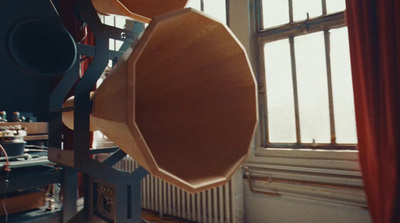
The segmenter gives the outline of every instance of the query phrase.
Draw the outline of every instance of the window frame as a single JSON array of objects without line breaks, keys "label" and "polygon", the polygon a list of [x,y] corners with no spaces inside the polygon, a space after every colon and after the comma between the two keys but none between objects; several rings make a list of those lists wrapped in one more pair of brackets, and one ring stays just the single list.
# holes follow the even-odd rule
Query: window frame
[{"label": "window frame", "polygon": [[[345,11],[327,14],[326,1],[322,0],[322,15],[314,18],[310,18],[300,21],[293,21],[293,7],[292,0],[288,0],[289,19],[289,23],[272,27],[263,28],[262,0],[252,0],[253,5],[251,13],[253,25],[254,38],[253,42],[254,58],[256,66],[256,78],[258,86],[259,116],[259,143],[262,148],[273,148],[278,149],[282,148],[303,149],[340,150],[356,150],[357,144],[352,144],[336,143],[336,134],[333,104],[333,96],[331,72],[330,45],[330,30],[345,27],[347,26],[345,20]],[[323,31],[324,38],[326,62],[328,94],[329,112],[331,139],[331,143],[307,143],[301,142],[299,104],[297,90],[297,80],[295,60],[294,38],[300,36]],[[288,39],[290,48],[292,72],[295,121],[296,143],[273,143],[269,142],[268,131],[268,110],[266,90],[267,87],[265,77],[264,50],[265,44],[282,39]]]},{"label": "window frame", "polygon": [[[251,183],[256,191],[262,193],[258,196],[269,196],[266,194],[281,194],[283,199],[293,196],[318,201],[323,197],[324,202],[354,206],[359,207],[366,206],[365,195],[363,195],[363,186],[359,163],[357,150],[325,150],[310,148],[299,149],[281,148],[266,148],[262,146],[260,130],[259,125],[251,142],[248,157],[244,163],[242,172],[245,179],[247,175],[252,176],[251,180],[244,180],[243,184],[245,188],[249,188],[249,183]],[[258,80],[260,75],[258,53],[259,49],[256,31],[256,7],[259,0],[229,0],[229,12],[228,19],[230,28],[245,48],[255,75],[255,79]],[[343,188],[351,189],[352,193],[345,193],[342,197],[343,191],[337,188],[338,183]],[[258,97],[263,97],[262,86],[258,86]],[[318,191],[324,191],[327,187],[333,190],[322,195]],[[278,187],[274,187],[274,182],[281,182]],[[306,186],[311,181],[313,185]],[[355,194],[353,189],[358,192]],[[259,109],[262,109],[260,104]]]}]

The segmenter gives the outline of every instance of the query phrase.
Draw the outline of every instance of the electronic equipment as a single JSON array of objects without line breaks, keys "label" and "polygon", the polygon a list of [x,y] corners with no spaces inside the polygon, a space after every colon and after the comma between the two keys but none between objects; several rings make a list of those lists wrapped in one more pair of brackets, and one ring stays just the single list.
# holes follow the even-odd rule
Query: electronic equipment
[{"label": "electronic equipment", "polygon": [[27,133],[25,129],[20,125],[9,125],[7,126],[0,126],[0,143],[5,150],[6,154],[5,155],[3,151],[0,151],[1,156],[3,156],[7,155],[10,157],[20,156],[20,155],[24,154],[25,144],[26,146],[26,141],[24,141],[23,137],[27,135]]},{"label": "electronic equipment", "polygon": [[117,203],[116,194],[116,187],[113,185],[108,183],[108,184],[104,182],[98,182],[94,181],[93,185],[95,188],[92,190],[95,191],[95,197],[94,204],[95,202],[94,211],[95,215],[104,220],[108,222],[113,222],[116,212],[117,206],[116,208]]}]

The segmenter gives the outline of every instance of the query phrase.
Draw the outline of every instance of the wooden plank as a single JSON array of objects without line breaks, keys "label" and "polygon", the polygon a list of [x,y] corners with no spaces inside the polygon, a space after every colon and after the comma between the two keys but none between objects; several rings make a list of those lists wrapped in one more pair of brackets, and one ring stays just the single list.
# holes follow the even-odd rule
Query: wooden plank
[{"label": "wooden plank", "polygon": [[146,23],[150,23],[151,19],[158,15],[179,9],[184,8],[188,0],[132,0],[91,0],[95,8],[99,13],[104,14],[110,15],[111,14],[124,16]]},{"label": "wooden plank", "polygon": [[[45,204],[45,193],[44,191],[40,191],[38,192],[37,192],[10,197],[6,198],[5,203],[5,207],[7,211],[8,214],[11,214],[25,211],[33,209],[44,206]],[[0,208],[0,216],[4,216],[5,215],[4,208]],[[5,199],[0,199],[0,203],[3,204],[4,200]]]},{"label": "wooden plank", "polygon": [[5,123],[0,123],[0,126],[8,126],[19,125],[26,129],[28,135],[35,134],[47,134],[48,132],[48,123],[46,122],[9,122]]},{"label": "wooden plank", "polygon": [[48,135],[46,134],[47,135],[41,134],[43,135],[28,135],[24,137],[24,140],[27,141],[42,140],[48,140]]}]

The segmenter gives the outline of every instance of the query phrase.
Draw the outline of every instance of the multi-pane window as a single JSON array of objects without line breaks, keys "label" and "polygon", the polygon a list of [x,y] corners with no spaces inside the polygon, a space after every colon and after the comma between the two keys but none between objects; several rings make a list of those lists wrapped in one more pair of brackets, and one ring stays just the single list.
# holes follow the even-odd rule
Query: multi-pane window
[{"label": "multi-pane window", "polygon": [[330,149],[354,149],[357,142],[354,108],[347,29],[344,18],[345,0],[255,0],[256,9],[256,15],[259,71],[258,80],[260,96],[260,125],[262,146],[272,148],[307,148]]}]

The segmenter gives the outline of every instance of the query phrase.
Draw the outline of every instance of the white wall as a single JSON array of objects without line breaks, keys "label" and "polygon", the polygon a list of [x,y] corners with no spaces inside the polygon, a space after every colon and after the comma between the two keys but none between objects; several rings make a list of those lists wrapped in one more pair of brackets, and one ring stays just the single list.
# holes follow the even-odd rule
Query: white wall
[{"label": "white wall", "polygon": [[327,202],[315,201],[308,199],[304,199],[284,196],[280,197],[275,197],[251,192],[247,182],[244,183],[245,211],[245,222],[250,223],[330,223],[371,223],[368,211],[362,208],[353,206],[340,205]]}]

